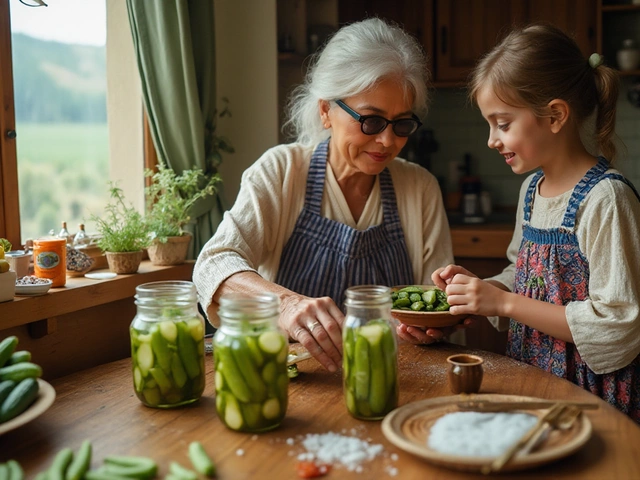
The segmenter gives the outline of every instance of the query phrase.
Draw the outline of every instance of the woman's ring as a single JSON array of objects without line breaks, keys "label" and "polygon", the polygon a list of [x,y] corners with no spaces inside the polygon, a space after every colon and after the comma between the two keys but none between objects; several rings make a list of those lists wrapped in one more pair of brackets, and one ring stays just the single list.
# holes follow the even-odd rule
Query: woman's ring
[{"label": "woman's ring", "polygon": [[316,327],[320,326],[322,324],[318,321],[314,321],[309,325],[308,326],[309,331],[312,333]]}]

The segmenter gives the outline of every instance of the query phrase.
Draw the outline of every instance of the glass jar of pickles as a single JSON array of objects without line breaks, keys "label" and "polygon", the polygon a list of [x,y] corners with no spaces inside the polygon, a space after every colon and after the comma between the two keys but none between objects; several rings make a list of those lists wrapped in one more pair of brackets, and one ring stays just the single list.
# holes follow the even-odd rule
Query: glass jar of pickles
[{"label": "glass jar of pickles", "polygon": [[255,295],[233,294],[221,296],[218,313],[221,323],[214,337],[213,346],[215,366],[216,409],[219,417],[227,427],[233,430],[245,432],[259,432],[271,430],[279,426],[285,415],[288,402],[288,387],[289,379],[287,373],[288,342],[285,333],[278,327],[279,307],[279,300],[276,295],[269,293]]},{"label": "glass jar of pickles", "polygon": [[346,294],[346,316],[343,331],[343,371],[344,391],[347,409],[354,417],[365,420],[374,420],[382,418],[397,406],[399,392],[397,370],[397,341],[395,331],[391,322],[391,290],[386,286],[364,285],[347,288]]},{"label": "glass jar of pickles", "polygon": [[193,403],[201,397],[205,386],[204,355],[204,320],[198,312],[196,290],[192,282],[185,281],[162,281],[143,284],[136,287],[135,301],[137,308],[137,313],[130,326],[134,388],[136,394],[143,404],[150,407],[170,408]]}]

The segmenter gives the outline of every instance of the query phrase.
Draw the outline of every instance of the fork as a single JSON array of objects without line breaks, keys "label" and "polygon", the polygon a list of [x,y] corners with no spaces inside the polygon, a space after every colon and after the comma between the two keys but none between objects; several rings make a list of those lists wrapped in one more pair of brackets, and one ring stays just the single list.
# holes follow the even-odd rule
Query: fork
[{"label": "fork", "polygon": [[500,471],[522,448],[529,444],[531,440],[535,437],[539,438],[540,432],[544,430],[547,424],[555,423],[565,410],[569,407],[564,403],[559,402],[553,405],[537,422],[528,432],[505,452],[494,460],[491,464],[484,465],[481,470],[482,474],[487,474]]},{"label": "fork", "polygon": [[520,451],[523,454],[527,454],[539,445],[553,429],[562,430],[569,430],[583,411],[578,407],[573,405],[569,405],[556,418],[551,420],[528,441]]}]

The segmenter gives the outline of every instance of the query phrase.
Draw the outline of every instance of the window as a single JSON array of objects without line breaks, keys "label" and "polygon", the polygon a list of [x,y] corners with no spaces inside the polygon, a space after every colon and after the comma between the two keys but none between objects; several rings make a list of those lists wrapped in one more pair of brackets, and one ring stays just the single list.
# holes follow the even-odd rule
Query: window
[{"label": "window", "polygon": [[[108,197],[108,178],[116,180],[137,207],[143,204],[142,104],[139,93],[139,81],[127,18],[125,2],[109,0],[46,0],[46,6],[32,8],[24,4],[37,4],[36,0],[0,0],[0,96],[6,103],[0,115],[0,235],[20,246],[26,239],[48,234],[51,229],[58,232],[61,221],[66,221],[70,232],[75,234],[79,223],[86,223],[88,233],[93,232],[89,220],[91,213],[101,214]],[[13,130],[17,133],[16,139],[11,139]],[[110,38],[107,42],[107,24]]]},{"label": "window", "polygon": [[[76,231],[78,224],[88,222],[86,211],[98,211],[106,202],[108,194],[104,179],[109,175],[106,87],[106,12],[104,0],[51,0],[46,8],[28,8],[17,0],[11,0],[10,7],[15,119],[20,213],[20,226],[22,238],[35,238],[60,229],[60,221],[66,221],[70,232]],[[92,225],[88,225],[86,230],[91,231]]]}]

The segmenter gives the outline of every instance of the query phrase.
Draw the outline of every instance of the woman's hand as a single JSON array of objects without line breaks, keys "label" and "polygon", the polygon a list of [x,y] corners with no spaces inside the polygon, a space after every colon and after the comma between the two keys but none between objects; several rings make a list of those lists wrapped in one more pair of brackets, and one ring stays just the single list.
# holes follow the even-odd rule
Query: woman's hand
[{"label": "woman's hand", "polygon": [[465,319],[463,323],[452,327],[445,327],[441,329],[429,328],[413,326],[409,326],[401,323],[397,326],[396,331],[399,338],[409,343],[420,345],[434,343],[444,339],[456,331],[465,329],[473,326],[475,323],[472,317],[470,317]]},{"label": "woman's hand", "polygon": [[342,328],[345,316],[330,297],[312,298],[296,294],[292,294],[283,299],[280,320],[280,325],[288,334],[290,338],[299,342],[326,368],[331,372],[335,372],[339,369],[342,359]]}]

